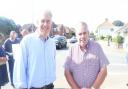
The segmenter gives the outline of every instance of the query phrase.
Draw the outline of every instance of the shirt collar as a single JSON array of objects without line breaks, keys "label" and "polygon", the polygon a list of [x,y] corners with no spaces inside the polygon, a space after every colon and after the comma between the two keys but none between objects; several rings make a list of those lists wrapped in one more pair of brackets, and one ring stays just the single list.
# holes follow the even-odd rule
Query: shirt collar
[{"label": "shirt collar", "polygon": [[47,41],[49,38],[49,36],[48,36],[45,38],[39,35],[38,32],[35,32],[35,35],[39,38],[44,41]]},{"label": "shirt collar", "polygon": [[40,39],[44,41],[46,41],[50,38],[48,37],[44,38],[40,36],[39,37]]}]

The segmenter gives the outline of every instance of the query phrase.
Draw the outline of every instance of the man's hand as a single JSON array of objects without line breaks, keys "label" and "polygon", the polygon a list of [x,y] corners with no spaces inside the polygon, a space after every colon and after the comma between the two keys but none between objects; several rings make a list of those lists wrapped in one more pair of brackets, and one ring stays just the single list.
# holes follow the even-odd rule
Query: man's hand
[{"label": "man's hand", "polygon": [[73,87],[70,89],[81,89],[78,87]]},{"label": "man's hand", "polygon": [[7,60],[7,58],[5,57],[0,57],[0,62],[6,62]]},{"label": "man's hand", "polygon": [[83,89],[93,89],[91,88],[80,88]]}]

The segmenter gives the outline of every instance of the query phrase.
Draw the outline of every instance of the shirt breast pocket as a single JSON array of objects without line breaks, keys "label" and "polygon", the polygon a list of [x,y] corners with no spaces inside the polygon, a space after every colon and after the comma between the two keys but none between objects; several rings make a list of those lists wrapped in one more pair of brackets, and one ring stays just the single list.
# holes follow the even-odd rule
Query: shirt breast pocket
[{"label": "shirt breast pocket", "polygon": [[85,61],[88,63],[86,64],[91,65],[99,65],[99,60],[97,59],[89,59]]},{"label": "shirt breast pocket", "polygon": [[88,54],[85,58],[86,61],[88,65],[99,65],[99,61],[97,56],[93,54]]}]

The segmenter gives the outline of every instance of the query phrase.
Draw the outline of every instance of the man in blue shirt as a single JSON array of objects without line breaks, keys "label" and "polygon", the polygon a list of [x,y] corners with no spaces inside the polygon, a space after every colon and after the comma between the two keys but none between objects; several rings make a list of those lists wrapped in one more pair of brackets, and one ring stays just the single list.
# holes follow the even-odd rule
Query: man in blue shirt
[{"label": "man in blue shirt", "polygon": [[54,87],[53,82],[55,81],[56,77],[56,67],[55,62],[56,48],[54,40],[51,38],[49,36],[51,30],[52,24],[52,16],[51,12],[47,10],[48,11],[44,11],[39,17],[37,21],[37,28],[35,32],[27,35],[23,38],[20,44],[20,55],[18,59],[16,59],[14,66],[14,84],[16,88],[21,89],[53,89]]}]

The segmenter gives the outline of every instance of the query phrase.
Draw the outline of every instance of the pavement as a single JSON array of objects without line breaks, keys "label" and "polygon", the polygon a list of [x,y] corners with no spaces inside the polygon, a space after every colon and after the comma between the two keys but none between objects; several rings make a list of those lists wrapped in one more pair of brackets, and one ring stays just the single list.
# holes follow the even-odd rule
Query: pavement
[{"label": "pavement", "polygon": [[[119,61],[119,63],[115,64],[111,63],[113,64],[110,63],[109,67],[108,65],[108,73],[107,77],[104,82],[102,86],[101,85],[101,89],[128,89],[128,64],[125,63],[125,61]],[[57,67],[58,69],[57,74],[58,72],[57,77],[57,78],[55,82],[54,81],[55,89],[70,89],[70,88],[67,82],[66,81],[65,77],[64,79],[63,68],[61,67]],[[118,53],[117,56],[117,58],[119,54],[123,55],[125,52],[123,48],[119,48],[119,50],[112,42],[109,47],[108,45],[107,47],[107,42],[101,41],[98,42],[102,45],[104,51],[105,49],[107,53],[108,51],[110,55],[109,55],[111,59],[111,55],[113,55],[113,53],[116,53],[114,52]],[[10,83],[9,83],[2,88],[3,89],[13,89],[10,85]]]},{"label": "pavement", "polygon": [[[125,57],[125,51],[122,47],[118,48],[117,47],[115,43],[110,43],[110,46],[107,45],[107,40],[106,42],[104,41],[99,41],[99,42],[101,45],[104,51],[105,49],[105,52],[110,52],[106,54],[110,54],[112,56],[109,56],[110,58],[114,55],[112,54],[115,53],[118,55],[114,57],[118,57],[114,59],[119,61],[116,63],[113,61],[111,61],[109,66],[108,67],[108,73],[107,78],[106,78],[104,83],[103,84],[101,89],[128,89],[128,65],[125,60],[122,60],[126,58]],[[119,59],[123,59],[121,60],[117,60]],[[120,55],[123,57],[118,56]]]}]

